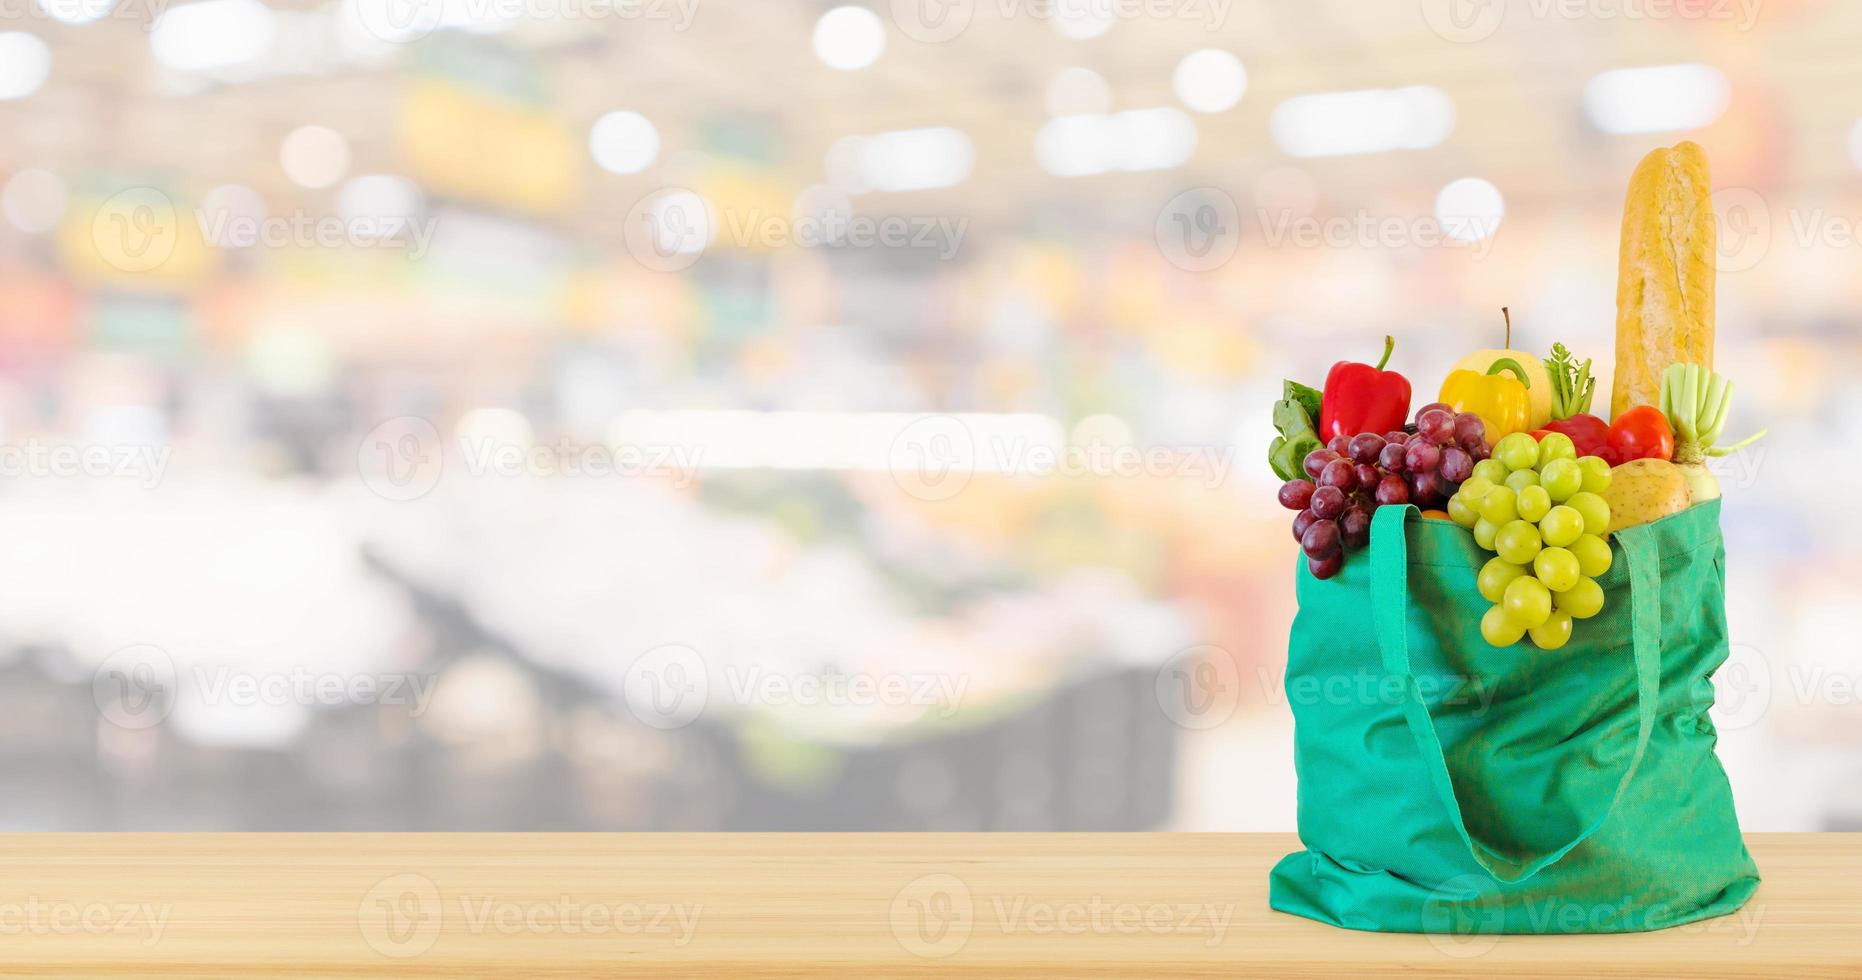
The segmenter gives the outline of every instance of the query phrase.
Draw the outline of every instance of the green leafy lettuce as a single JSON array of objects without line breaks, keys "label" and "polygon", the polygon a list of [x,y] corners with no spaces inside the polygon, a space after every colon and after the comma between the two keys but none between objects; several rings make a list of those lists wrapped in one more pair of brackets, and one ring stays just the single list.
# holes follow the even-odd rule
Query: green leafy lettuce
[{"label": "green leafy lettuce", "polygon": [[1316,429],[1321,410],[1321,391],[1291,380],[1285,380],[1282,399],[1275,403],[1272,416],[1274,425],[1279,434],[1270,445],[1268,457],[1271,468],[1280,479],[1287,481],[1305,478],[1303,459],[1312,451],[1323,446]]}]

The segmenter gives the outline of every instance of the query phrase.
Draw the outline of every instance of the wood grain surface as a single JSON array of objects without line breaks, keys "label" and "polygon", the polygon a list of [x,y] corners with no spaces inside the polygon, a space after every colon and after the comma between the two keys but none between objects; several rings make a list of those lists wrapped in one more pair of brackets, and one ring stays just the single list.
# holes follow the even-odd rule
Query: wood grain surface
[{"label": "wood grain surface", "polygon": [[1267,870],[1298,841],[1280,834],[992,835],[977,834],[653,835],[418,834],[162,835],[0,834],[0,975],[131,977],[293,977],[930,976],[1180,976],[1525,974],[1547,976],[1862,977],[1862,835],[1778,834],[1749,837],[1765,885],[1740,914],[1656,933],[1605,936],[1467,937],[1374,934],[1335,929],[1267,909]]}]

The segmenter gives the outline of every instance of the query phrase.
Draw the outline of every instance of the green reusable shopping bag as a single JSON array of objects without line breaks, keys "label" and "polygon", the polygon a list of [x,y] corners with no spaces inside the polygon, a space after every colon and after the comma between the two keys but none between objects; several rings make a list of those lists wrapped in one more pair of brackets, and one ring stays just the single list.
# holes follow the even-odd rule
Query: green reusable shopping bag
[{"label": "green reusable shopping bag", "polygon": [[1728,782],[1714,752],[1711,674],[1728,657],[1719,503],[1715,501],[1612,535],[1613,566],[1598,580],[1607,597],[1602,613],[1578,623],[1565,648],[1542,652],[1526,641],[1504,650],[1487,646],[1477,624],[1489,606],[1474,584],[1487,555],[1457,524],[1415,516],[1415,507],[1384,506],[1374,513],[1368,554],[1355,554],[1331,580],[1314,579],[1301,558],[1285,688],[1295,717],[1300,837],[1306,849],[1284,857],[1270,873],[1271,907],[1353,929],[1404,932],[1574,933],[1655,930],[1735,911],[1752,895],[1760,878],[1739,833]]}]

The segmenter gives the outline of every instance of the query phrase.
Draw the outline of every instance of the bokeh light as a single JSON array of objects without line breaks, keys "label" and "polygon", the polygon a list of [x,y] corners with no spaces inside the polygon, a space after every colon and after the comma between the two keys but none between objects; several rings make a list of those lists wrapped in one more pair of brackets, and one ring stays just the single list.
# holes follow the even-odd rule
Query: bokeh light
[{"label": "bokeh light", "polygon": [[1246,90],[1247,76],[1242,62],[1233,53],[1217,49],[1204,49],[1188,55],[1178,63],[1173,75],[1173,87],[1180,100],[1191,109],[1205,113],[1223,112],[1238,104]]},{"label": "bokeh light", "polygon": [[24,98],[38,91],[50,74],[52,60],[50,49],[36,36],[20,32],[0,32],[0,101]]},{"label": "bokeh light", "polygon": [[1275,108],[1270,122],[1274,140],[1283,151],[1297,158],[1379,153],[1402,149],[1426,149],[1440,144],[1454,130],[1455,114],[1453,101],[1442,90],[1426,85],[1390,90],[1369,90],[1308,94],[1287,99]]},{"label": "bokeh light", "polygon": [[65,214],[67,197],[64,181],[55,174],[44,170],[30,169],[18,172],[6,181],[4,188],[0,193],[0,204],[7,218],[15,228],[28,233],[42,233],[52,230]]},{"label": "bokeh light", "polygon": [[276,29],[276,18],[271,9],[256,0],[200,0],[166,8],[155,19],[148,38],[155,57],[164,67],[179,71],[207,71],[237,66],[257,60],[269,51]]},{"label": "bokeh light", "polygon": [[863,7],[845,6],[829,10],[817,21],[813,35],[813,49],[823,63],[838,70],[856,70],[868,67],[877,61],[885,49],[886,35],[884,24],[874,12]]},{"label": "bokeh light", "polygon": [[72,26],[79,26],[92,23],[109,15],[117,6],[117,0],[36,0],[37,6],[50,17],[60,23]]},{"label": "bokeh light", "polygon": [[592,126],[589,137],[590,152],[597,165],[610,173],[631,174],[642,172],[657,159],[660,147],[660,138],[657,130],[649,120],[638,112],[616,111],[603,115]]},{"label": "bokeh light", "polygon": [[319,189],[332,186],[347,173],[350,163],[350,149],[348,141],[339,133],[329,127],[313,124],[299,127],[287,134],[280,146],[280,161],[286,176],[298,186],[310,189]]},{"label": "bokeh light", "polygon": [[1434,214],[1448,236],[1457,241],[1473,243],[1487,239],[1496,232],[1505,213],[1504,199],[1499,189],[1490,182],[1479,178],[1467,177],[1450,182],[1439,191],[1435,199]]},{"label": "bokeh light", "polygon": [[1599,130],[1612,135],[1690,130],[1711,124],[1724,113],[1730,101],[1730,85],[1724,73],[1710,66],[1698,63],[1609,70],[1590,79],[1584,87],[1584,106],[1586,115]]}]

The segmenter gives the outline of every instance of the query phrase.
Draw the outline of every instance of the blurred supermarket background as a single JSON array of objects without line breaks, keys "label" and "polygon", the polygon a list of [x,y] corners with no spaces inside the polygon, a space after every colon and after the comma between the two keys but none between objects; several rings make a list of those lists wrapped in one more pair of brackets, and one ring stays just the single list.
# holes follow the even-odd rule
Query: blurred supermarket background
[{"label": "blurred supermarket background", "polygon": [[1503,303],[1528,350],[1567,342],[1610,372],[1618,217],[1629,170],[1650,147],[1692,137],[1711,152],[1723,210],[1718,361],[1742,392],[1732,434],[1769,426],[1772,436],[1723,470],[1734,661],[1721,678],[1722,749],[1748,829],[1862,828],[1859,511],[1837,492],[1862,476],[1846,437],[1862,430],[1862,6],[1829,0],[1419,0],[866,0],[865,5],[734,0],[0,0],[0,829],[1291,829],[1291,721],[1281,686],[1295,552],[1264,456],[1282,378],[1317,384],[1332,361],[1374,359],[1386,332],[1423,402],[1459,354],[1498,343]]}]

